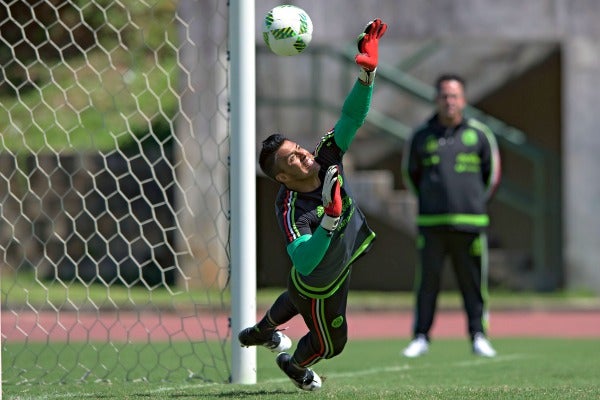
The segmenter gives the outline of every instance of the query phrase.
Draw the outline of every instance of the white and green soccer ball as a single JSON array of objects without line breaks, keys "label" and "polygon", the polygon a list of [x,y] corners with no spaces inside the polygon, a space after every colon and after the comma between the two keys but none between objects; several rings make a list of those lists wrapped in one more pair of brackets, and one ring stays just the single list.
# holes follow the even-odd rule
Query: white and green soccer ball
[{"label": "white and green soccer ball", "polygon": [[263,37],[266,44],[273,53],[282,56],[291,56],[296,55],[304,51],[309,44],[312,38],[313,25],[309,16],[305,11],[298,7],[290,5],[281,5],[274,8],[267,13],[264,19],[263,28]]}]

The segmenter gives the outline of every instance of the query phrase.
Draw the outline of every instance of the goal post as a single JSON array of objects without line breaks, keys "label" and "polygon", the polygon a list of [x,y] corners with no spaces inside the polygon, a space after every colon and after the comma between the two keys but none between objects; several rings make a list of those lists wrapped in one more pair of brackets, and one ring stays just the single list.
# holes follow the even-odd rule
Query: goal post
[{"label": "goal post", "polygon": [[40,383],[134,380],[199,380],[209,382],[255,383],[256,377],[256,350],[238,347],[236,332],[256,319],[254,39],[254,1],[168,0],[125,2],[110,0],[67,0],[60,2],[3,2],[0,10],[0,208],[1,357],[3,389],[33,382]]},{"label": "goal post", "polygon": [[254,0],[231,0],[230,7],[231,82],[230,92],[231,96],[231,199],[231,237],[232,241],[231,256],[232,338],[232,383],[256,384],[256,347],[242,348],[237,341],[236,334],[246,327],[256,323],[256,168],[255,145],[256,137],[255,128],[256,124],[255,85]]}]

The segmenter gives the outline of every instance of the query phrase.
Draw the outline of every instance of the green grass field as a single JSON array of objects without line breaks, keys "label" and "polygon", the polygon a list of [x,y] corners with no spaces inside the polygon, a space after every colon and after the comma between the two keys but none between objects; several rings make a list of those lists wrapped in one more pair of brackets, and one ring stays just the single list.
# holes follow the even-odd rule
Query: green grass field
[{"label": "green grass field", "polygon": [[[262,348],[258,349],[258,383],[254,385],[241,385],[209,383],[194,379],[177,378],[166,381],[126,381],[118,371],[99,382],[79,382],[73,379],[71,383],[46,385],[32,384],[14,385],[5,381],[3,388],[4,399],[198,399],[270,399],[274,400],[297,399],[404,399],[409,400],[444,399],[559,399],[596,400],[600,398],[600,339],[524,339],[494,339],[499,356],[493,359],[484,359],[473,356],[466,340],[437,340],[433,342],[428,355],[418,359],[410,360],[399,356],[399,351],[406,344],[406,340],[350,341],[342,354],[336,358],[316,364],[315,369],[325,381],[321,392],[306,393],[296,389],[275,365],[273,354]],[[3,349],[3,357],[11,353],[11,344]],[[3,369],[3,379],[16,372]],[[90,351],[87,357],[99,357]]]}]

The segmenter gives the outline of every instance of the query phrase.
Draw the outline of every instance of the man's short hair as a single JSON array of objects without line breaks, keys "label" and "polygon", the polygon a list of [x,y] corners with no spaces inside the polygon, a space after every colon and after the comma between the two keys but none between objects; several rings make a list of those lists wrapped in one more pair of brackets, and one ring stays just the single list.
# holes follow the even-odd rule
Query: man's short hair
[{"label": "man's short hair", "polygon": [[441,87],[442,82],[453,80],[458,81],[462,86],[464,91],[465,88],[466,90],[466,80],[459,75],[454,73],[445,73],[438,76],[438,77],[435,82],[435,87],[436,93],[440,93]]},{"label": "man's short hair", "polygon": [[276,165],[276,153],[279,149],[285,140],[288,140],[284,136],[278,133],[276,133],[271,135],[262,142],[262,146],[259,157],[259,164],[263,172],[269,177],[274,180],[278,172]]}]

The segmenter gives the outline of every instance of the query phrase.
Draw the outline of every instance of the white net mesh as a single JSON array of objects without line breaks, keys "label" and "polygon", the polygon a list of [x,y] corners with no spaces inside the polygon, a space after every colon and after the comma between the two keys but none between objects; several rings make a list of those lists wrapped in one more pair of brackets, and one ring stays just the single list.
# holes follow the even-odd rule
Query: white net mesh
[{"label": "white net mesh", "polygon": [[227,3],[222,1],[166,0],[144,1],[88,0],[6,1],[0,7],[0,264],[2,299],[2,356],[4,384],[82,380],[132,380],[199,379],[224,382],[229,378],[228,321],[229,299],[227,294],[229,218],[227,72]]}]

